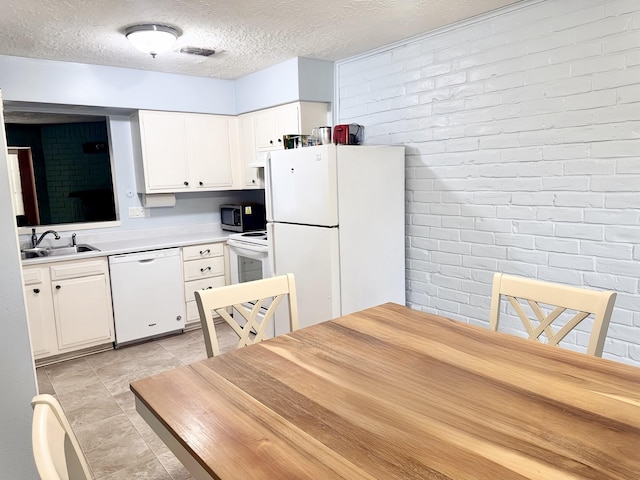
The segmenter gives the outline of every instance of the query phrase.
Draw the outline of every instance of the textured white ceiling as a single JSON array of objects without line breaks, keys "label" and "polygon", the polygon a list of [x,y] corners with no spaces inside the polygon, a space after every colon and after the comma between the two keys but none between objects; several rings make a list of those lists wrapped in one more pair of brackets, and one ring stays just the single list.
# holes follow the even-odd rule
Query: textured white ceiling
[{"label": "textured white ceiling", "polygon": [[[267,2],[260,0],[0,0],[0,54],[7,55],[131,68],[226,79],[235,79],[295,57],[337,61],[513,3],[518,0],[272,0]],[[174,50],[153,58],[134,49],[123,35],[124,28],[139,23],[160,23],[175,26],[183,32]],[[189,46],[215,49],[217,53],[209,58],[178,53],[179,48]]]}]

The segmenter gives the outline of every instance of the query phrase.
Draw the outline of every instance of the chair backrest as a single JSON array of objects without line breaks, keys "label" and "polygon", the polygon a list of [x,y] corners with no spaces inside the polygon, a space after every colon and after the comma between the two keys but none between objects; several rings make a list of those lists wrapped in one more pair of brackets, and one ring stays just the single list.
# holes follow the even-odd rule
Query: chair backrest
[{"label": "chair backrest", "polygon": [[[500,296],[506,297],[525,327],[529,339],[539,340],[543,332],[549,345],[557,345],[568,333],[589,316],[593,316],[593,325],[586,354],[601,356],[617,292],[607,291],[599,291],[514,276],[500,273],[494,273],[490,318],[490,329],[498,331],[500,311]],[[556,331],[552,327],[553,323],[565,312],[576,313]],[[530,318],[523,307],[524,303],[528,304],[535,318]],[[546,313],[540,306],[556,307]]]},{"label": "chair backrest", "polygon": [[32,426],[32,443],[35,462],[41,480],[91,480],[92,476],[82,450],[60,405],[54,396],[46,394],[34,396],[31,403],[34,410]]},{"label": "chair backrest", "polygon": [[[205,290],[199,290],[195,292],[195,297],[198,308],[205,340],[206,349],[208,357],[220,354],[214,323],[214,313],[218,315],[230,325],[239,338],[236,348],[240,348],[266,339],[267,328],[274,317],[274,313],[284,297],[288,297],[290,328],[290,332],[298,329],[298,314],[295,284],[293,273],[280,276]],[[231,316],[228,311],[228,307],[233,307],[234,314],[239,314],[241,318]]]}]

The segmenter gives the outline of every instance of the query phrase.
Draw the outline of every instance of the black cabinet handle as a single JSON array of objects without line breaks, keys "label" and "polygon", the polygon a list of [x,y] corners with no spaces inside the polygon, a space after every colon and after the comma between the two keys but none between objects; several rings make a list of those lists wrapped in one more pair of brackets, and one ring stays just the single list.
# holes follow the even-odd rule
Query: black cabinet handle
[{"label": "black cabinet handle", "polygon": [[58,290],[61,289],[61,285],[56,285],[56,287],[54,287]]},{"label": "black cabinet handle", "polygon": [[199,185],[202,186],[204,185],[202,181],[199,181]]},{"label": "black cabinet handle", "polygon": [[273,144],[273,140],[270,140],[269,142],[272,146]]},{"label": "black cabinet handle", "polygon": [[255,184],[256,182],[256,180],[254,179],[252,179],[252,183]]},{"label": "black cabinet handle", "polygon": [[34,291],[33,292],[36,294],[40,293],[40,289],[36,288],[32,290]]},{"label": "black cabinet handle", "polygon": [[185,186],[188,186],[190,184],[188,183],[190,182],[186,181],[184,182],[183,182]]},{"label": "black cabinet handle", "polygon": [[202,268],[200,270],[203,274],[206,271],[210,271],[211,269],[211,267],[209,266]]},{"label": "black cabinet handle", "polygon": [[207,249],[199,252],[201,256],[202,255],[208,254],[210,253],[210,249]]},{"label": "black cabinet handle", "polygon": [[282,139],[278,138],[278,140],[277,140],[280,144],[282,141]]}]

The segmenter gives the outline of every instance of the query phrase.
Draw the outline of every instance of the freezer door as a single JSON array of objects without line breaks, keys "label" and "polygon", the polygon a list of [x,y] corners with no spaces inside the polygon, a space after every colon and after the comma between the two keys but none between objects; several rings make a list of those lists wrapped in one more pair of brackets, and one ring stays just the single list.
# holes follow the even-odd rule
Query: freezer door
[{"label": "freezer door", "polygon": [[338,226],[338,204],[336,168],[336,150],[334,145],[317,146],[270,152],[267,184],[268,194],[266,194],[269,221],[324,226]]},{"label": "freezer door", "polygon": [[341,315],[340,308],[340,286],[338,228],[332,228],[275,223],[270,226],[270,242],[273,242],[272,257],[276,275],[294,273],[297,294],[299,315],[299,326],[302,328],[335,318]]}]

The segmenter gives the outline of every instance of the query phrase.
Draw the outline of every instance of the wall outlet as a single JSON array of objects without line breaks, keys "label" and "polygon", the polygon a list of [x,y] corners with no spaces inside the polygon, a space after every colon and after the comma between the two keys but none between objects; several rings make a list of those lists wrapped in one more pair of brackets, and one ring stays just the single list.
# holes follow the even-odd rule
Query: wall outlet
[{"label": "wall outlet", "polygon": [[143,207],[129,207],[129,218],[141,218],[148,217],[148,210]]}]

